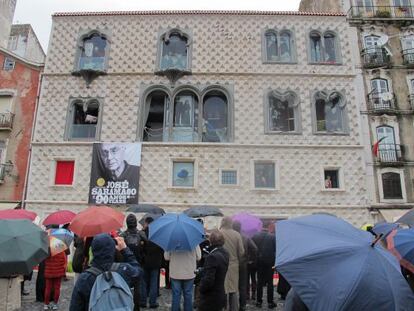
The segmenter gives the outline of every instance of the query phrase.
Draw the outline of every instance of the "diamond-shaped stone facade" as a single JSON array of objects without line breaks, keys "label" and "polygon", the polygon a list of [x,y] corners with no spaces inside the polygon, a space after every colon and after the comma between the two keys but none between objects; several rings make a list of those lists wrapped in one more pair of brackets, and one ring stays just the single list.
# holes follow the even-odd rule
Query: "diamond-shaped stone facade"
[{"label": "diamond-shaped stone facade", "polygon": [[[359,107],[361,103],[358,93],[361,79],[357,79],[351,47],[356,44],[356,34],[348,25],[344,17],[207,15],[115,16],[55,17],[38,112],[28,193],[28,207],[46,212],[58,208],[82,209],[87,205],[92,147],[91,143],[64,142],[65,125],[70,97],[103,97],[101,141],[137,141],[138,121],[141,117],[142,91],[151,84],[169,84],[168,79],[154,75],[159,30],[175,27],[191,30],[193,36],[192,75],[181,78],[177,83],[204,86],[211,84],[227,85],[233,90],[234,106],[234,142],[227,144],[210,144],[143,143],[139,198],[141,202],[152,202],[172,211],[186,208],[194,204],[213,204],[222,207],[225,213],[248,210],[264,216],[285,217],[321,211],[335,213],[359,225],[368,219],[364,151],[361,145]],[[111,44],[107,75],[99,77],[87,88],[84,79],[69,75],[74,67],[77,36],[82,31],[96,28],[109,31]],[[302,132],[297,135],[264,135],[264,94],[270,89],[293,90],[299,94]],[[347,99],[346,112],[349,123],[349,135],[316,135],[312,133],[311,93],[324,89],[341,91]],[[294,32],[298,64],[262,64],[261,35],[266,28],[289,29]],[[339,36],[343,65],[308,65],[307,48],[307,35],[311,29],[335,31]],[[169,189],[170,167],[171,158],[197,158],[198,169],[197,186],[194,190]],[[259,191],[251,189],[252,160],[275,160],[278,168],[278,191]],[[54,160],[67,158],[76,160],[74,187],[53,187]],[[344,177],[344,191],[328,192],[323,190],[323,166],[330,167],[341,167]],[[219,186],[219,170],[224,168],[238,169],[239,185],[235,187]]]}]

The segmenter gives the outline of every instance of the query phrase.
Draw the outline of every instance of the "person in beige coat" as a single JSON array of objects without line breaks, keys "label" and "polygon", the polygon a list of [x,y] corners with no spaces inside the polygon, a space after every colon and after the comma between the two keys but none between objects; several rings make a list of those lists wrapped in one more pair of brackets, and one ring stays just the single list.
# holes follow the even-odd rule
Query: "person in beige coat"
[{"label": "person in beige coat", "polygon": [[225,280],[225,291],[227,298],[227,310],[232,311],[239,311],[239,301],[238,297],[239,283],[239,262],[242,258],[245,252],[241,236],[238,232],[232,229],[232,221],[230,217],[224,217],[221,223],[221,231],[224,237],[225,242],[223,247],[229,254],[229,265]]}]

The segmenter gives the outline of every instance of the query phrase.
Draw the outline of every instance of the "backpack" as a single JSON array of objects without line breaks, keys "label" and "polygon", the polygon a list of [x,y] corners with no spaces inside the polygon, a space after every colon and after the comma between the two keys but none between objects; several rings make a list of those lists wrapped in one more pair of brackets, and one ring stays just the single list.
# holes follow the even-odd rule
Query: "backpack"
[{"label": "backpack", "polygon": [[89,311],[132,311],[134,307],[133,296],[129,287],[124,279],[117,271],[120,267],[120,263],[114,263],[109,271],[102,271],[96,267],[92,267],[86,270],[96,276],[96,279],[92,288],[89,301]]},{"label": "backpack", "polygon": [[142,258],[142,252],[141,248],[142,248],[141,244],[142,238],[140,232],[133,233],[131,232],[126,231],[123,235],[126,244],[135,256],[138,262],[141,262]]}]

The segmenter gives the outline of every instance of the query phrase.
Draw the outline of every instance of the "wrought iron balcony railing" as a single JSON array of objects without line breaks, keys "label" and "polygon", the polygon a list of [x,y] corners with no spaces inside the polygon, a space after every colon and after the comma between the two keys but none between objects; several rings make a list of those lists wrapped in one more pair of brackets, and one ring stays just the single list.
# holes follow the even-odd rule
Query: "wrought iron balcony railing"
[{"label": "wrought iron balcony railing", "polygon": [[384,164],[395,164],[399,163],[403,161],[402,148],[402,146],[397,144],[379,144],[379,146],[377,158],[378,161]]},{"label": "wrought iron balcony railing", "polygon": [[403,5],[401,6],[352,6],[348,12],[348,17],[351,19],[414,19],[413,11],[414,13],[414,6]]},{"label": "wrought iron balcony railing", "polygon": [[409,66],[414,66],[414,49],[407,49],[402,51],[403,61],[404,65]]},{"label": "wrought iron balcony railing", "polygon": [[0,129],[12,129],[13,125],[14,115],[13,113],[0,113]]},{"label": "wrought iron balcony railing", "polygon": [[373,47],[371,48],[363,49],[361,54],[363,58],[363,64],[365,68],[372,68],[388,66],[391,64],[391,59],[390,57],[384,48],[380,47]]},{"label": "wrought iron balcony railing", "polygon": [[386,112],[391,112],[396,110],[396,104],[395,95],[391,93],[371,93],[368,97],[368,101],[367,103],[368,107],[368,111],[373,112],[383,113]]}]

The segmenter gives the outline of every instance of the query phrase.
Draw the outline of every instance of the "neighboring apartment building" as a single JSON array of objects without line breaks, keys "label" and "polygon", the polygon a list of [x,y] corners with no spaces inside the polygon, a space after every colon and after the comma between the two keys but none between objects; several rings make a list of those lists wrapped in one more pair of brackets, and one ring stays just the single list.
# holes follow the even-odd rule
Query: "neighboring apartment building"
[{"label": "neighboring apartment building", "polygon": [[44,63],[45,59],[45,54],[39,42],[37,37],[32,28],[30,24],[14,24],[11,28],[10,34],[7,47],[10,51],[30,61],[40,63]]},{"label": "neighboring apartment building", "polygon": [[6,48],[7,46],[9,36],[13,19],[15,9],[17,0],[0,0],[0,47]]},{"label": "neighboring apartment building", "polygon": [[184,12],[148,12],[58,13],[53,16],[53,24],[32,145],[32,156],[26,207],[42,214],[64,208],[78,211],[87,207],[93,142],[142,142],[142,157],[140,171],[139,202],[157,204],[169,211],[179,211],[194,205],[212,205],[221,207],[225,214],[248,211],[264,217],[276,219],[317,212],[334,213],[359,225],[369,220],[366,172],[366,149],[361,129],[366,127],[360,113],[363,84],[360,72],[354,68],[359,59],[353,48],[357,45],[356,29],[349,26],[345,14],[334,14],[266,12],[188,11]]},{"label": "neighboring apartment building", "polygon": [[[390,221],[395,220],[408,209],[414,207],[414,69],[414,9],[412,0],[352,0],[345,3],[337,0],[337,4],[347,13],[348,21],[358,31],[359,47],[364,78],[367,106],[360,112],[369,116],[371,144],[373,151],[373,160],[371,164],[374,169],[375,192],[373,197],[371,210],[379,212],[377,220],[384,219]],[[313,1],[316,6],[316,10],[325,10],[319,1]]]},{"label": "neighboring apartment building", "polygon": [[20,57],[3,48],[0,48],[0,62],[1,66],[0,71],[0,209],[13,208],[23,200],[26,177],[28,170],[28,161],[29,157],[31,136],[35,113],[37,95],[40,79],[40,74],[43,68],[43,64],[34,63]]}]

